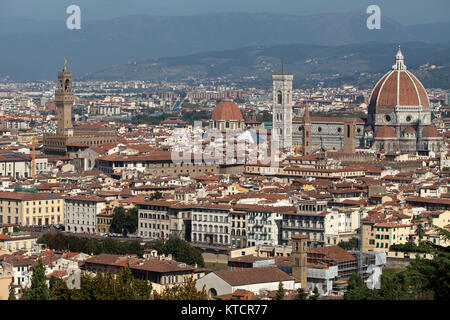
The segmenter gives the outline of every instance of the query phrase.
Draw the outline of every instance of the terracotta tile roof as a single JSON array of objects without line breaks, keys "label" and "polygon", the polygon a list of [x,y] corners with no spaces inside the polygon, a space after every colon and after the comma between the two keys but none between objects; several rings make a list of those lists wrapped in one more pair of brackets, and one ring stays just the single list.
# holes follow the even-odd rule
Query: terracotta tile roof
[{"label": "terracotta tile roof", "polygon": [[133,269],[153,272],[162,273],[185,272],[192,272],[196,269],[191,266],[184,263],[173,260],[164,260],[148,259],[150,260],[141,261],[131,264],[130,265],[130,269]]},{"label": "terracotta tile roof", "polygon": [[329,258],[336,260],[336,262],[340,263],[340,262],[356,260],[356,257],[350,253],[343,249],[338,246],[326,246],[328,247],[314,248],[309,250],[308,252],[313,253],[318,253],[326,255]]},{"label": "terracotta tile roof", "polygon": [[107,201],[103,198],[93,195],[75,195],[77,196],[73,196],[65,198],[65,200],[80,201],[99,202],[105,202]]},{"label": "terracotta tile roof", "polygon": [[244,120],[241,112],[238,106],[232,101],[230,101],[224,100],[217,104],[217,105],[214,109],[211,115],[211,120],[219,121],[226,120]]},{"label": "terracotta tile roof", "polygon": [[128,261],[134,258],[136,258],[136,255],[122,255],[104,254],[100,254],[95,256],[94,256],[85,260],[85,263],[97,264],[108,265],[118,266],[122,266],[122,261]]},{"label": "terracotta tile roof", "polygon": [[43,193],[23,192],[14,192],[0,191],[0,199],[22,200],[47,200],[62,199],[62,196],[60,196],[52,194]]},{"label": "terracotta tile roof", "polygon": [[214,272],[216,275],[232,286],[236,286],[252,284],[284,281],[295,280],[295,279],[279,269],[275,267],[263,267],[259,268],[247,268],[235,270],[223,270]]}]

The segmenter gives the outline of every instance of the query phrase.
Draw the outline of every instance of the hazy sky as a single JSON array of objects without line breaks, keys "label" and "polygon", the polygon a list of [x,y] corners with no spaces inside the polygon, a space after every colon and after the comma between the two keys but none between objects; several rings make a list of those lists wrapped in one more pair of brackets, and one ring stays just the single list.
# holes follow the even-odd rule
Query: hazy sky
[{"label": "hazy sky", "polygon": [[221,12],[261,12],[306,15],[321,13],[327,13],[357,11],[365,12],[368,5],[379,5],[382,13],[402,24],[407,25],[446,21],[450,21],[450,0],[319,0],[0,0],[0,17],[7,18],[24,18],[42,20],[59,20],[66,19],[66,7],[72,4],[80,6],[83,19],[89,20],[94,19],[102,19],[133,14],[162,15],[187,15],[200,13]]}]

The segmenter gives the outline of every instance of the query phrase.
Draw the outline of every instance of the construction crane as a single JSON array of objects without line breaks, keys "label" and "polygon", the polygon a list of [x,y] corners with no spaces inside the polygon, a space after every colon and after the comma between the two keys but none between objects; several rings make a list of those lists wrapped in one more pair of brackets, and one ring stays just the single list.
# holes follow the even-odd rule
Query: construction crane
[{"label": "construction crane", "polygon": [[36,137],[34,134],[32,137],[24,139],[23,141],[26,142],[32,142],[32,161],[31,168],[32,178],[35,179],[36,173],[36,156],[35,151],[36,141]]}]

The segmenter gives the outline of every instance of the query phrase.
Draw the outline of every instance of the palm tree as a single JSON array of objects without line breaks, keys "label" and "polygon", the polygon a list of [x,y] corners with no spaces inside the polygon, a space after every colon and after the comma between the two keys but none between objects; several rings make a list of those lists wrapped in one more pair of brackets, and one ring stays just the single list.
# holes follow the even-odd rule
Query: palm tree
[{"label": "palm tree", "polygon": [[419,240],[419,245],[421,241],[425,234],[425,231],[423,226],[420,222],[417,226],[415,233],[418,236]]}]

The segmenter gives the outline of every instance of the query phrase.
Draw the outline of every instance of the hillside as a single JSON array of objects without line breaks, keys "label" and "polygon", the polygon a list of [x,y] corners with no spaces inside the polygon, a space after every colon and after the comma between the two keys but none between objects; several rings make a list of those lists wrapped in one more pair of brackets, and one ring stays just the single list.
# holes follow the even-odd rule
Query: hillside
[{"label": "hillside", "polygon": [[0,42],[2,46],[0,53],[0,78],[7,76],[17,80],[53,80],[65,57],[69,59],[69,65],[75,77],[80,77],[92,72],[136,61],[166,57],[184,56],[205,52],[231,50],[244,47],[267,46],[302,43],[319,46],[339,46],[369,42],[403,43],[409,41],[422,41],[430,43],[446,42],[450,41],[450,32],[443,32],[450,29],[450,23],[439,23],[416,26],[404,26],[383,15],[382,29],[378,30],[367,30],[366,25],[367,14],[351,12],[301,16],[297,15],[258,13],[214,13],[183,16],[153,16],[147,15],[127,16],[104,20],[82,21],[81,30],[66,30],[65,21],[38,21],[22,19],[0,19]]},{"label": "hillside", "polygon": [[[393,43],[373,43],[345,45],[341,46],[329,46],[298,44],[292,44],[269,46],[254,46],[231,50],[219,51],[175,57],[148,60],[140,63],[132,63],[94,73],[88,75],[83,79],[102,80],[176,80],[202,78],[235,80],[247,85],[270,86],[272,74],[281,70],[281,59],[283,59],[284,70],[294,74],[295,78],[294,85],[298,87],[313,87],[319,84],[326,86],[334,86],[346,83],[366,87],[372,87],[381,76],[390,69],[394,62],[397,44]],[[433,87],[450,88],[450,44],[427,44],[419,42],[408,42],[402,44],[402,51],[405,56],[405,62],[408,68],[419,77],[426,87]],[[431,65],[437,67],[432,70]]]}]

